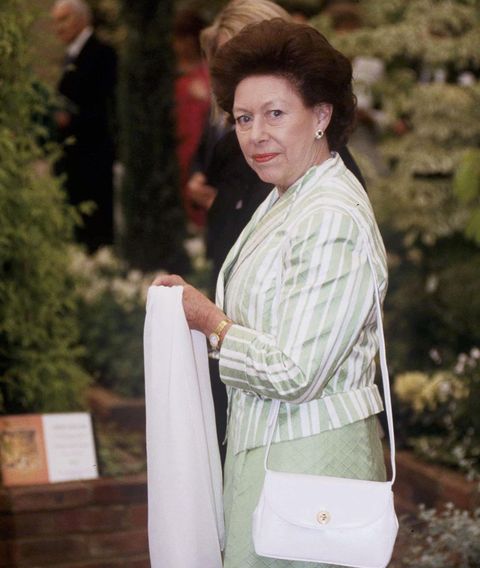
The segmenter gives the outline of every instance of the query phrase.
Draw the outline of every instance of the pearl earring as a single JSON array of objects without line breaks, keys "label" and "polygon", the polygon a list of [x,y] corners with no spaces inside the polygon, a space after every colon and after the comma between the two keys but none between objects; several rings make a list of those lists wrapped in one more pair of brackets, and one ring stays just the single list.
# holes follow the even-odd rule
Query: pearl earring
[{"label": "pearl earring", "polygon": [[320,140],[324,135],[324,131],[320,129],[317,129],[315,133],[315,138],[316,140]]}]

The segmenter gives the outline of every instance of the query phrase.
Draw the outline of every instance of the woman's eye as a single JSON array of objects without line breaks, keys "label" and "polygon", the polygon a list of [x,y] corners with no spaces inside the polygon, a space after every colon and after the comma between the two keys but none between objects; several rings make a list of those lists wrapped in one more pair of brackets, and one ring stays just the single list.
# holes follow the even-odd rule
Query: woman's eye
[{"label": "woman's eye", "polygon": [[282,111],[278,109],[273,109],[275,110],[270,111],[270,116],[273,118],[277,118],[283,115],[283,111]]},{"label": "woman's eye", "polygon": [[240,126],[246,126],[251,120],[251,118],[247,115],[241,115],[235,118],[235,122]]}]

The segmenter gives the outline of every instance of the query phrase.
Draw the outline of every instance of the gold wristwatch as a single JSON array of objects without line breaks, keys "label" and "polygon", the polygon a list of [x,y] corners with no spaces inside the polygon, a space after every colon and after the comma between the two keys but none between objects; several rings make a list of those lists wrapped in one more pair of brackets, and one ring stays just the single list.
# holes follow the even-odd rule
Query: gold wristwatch
[{"label": "gold wristwatch", "polygon": [[213,332],[209,334],[208,339],[210,345],[213,351],[219,351],[220,341],[220,335],[222,331],[232,320],[227,319],[223,319],[218,325]]}]

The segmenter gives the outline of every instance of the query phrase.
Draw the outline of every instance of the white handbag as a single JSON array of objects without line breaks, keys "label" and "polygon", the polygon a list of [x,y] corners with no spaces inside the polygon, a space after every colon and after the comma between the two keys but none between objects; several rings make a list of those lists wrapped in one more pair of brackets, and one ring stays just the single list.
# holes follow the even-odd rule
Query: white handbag
[{"label": "white handbag", "polygon": [[[371,254],[366,239],[368,262],[373,272],[381,369],[390,443],[392,480],[383,482],[283,472],[268,470],[268,456],[281,402],[273,399],[271,416],[268,424],[269,432],[265,458],[265,478],[262,492],[253,516],[253,541],[257,555],[287,560],[325,563],[360,568],[385,568],[390,561],[398,530],[398,521],[395,513],[392,486],[396,476],[394,431],[389,379],[383,330],[379,288]],[[349,210],[357,224],[361,228],[355,211]]]}]

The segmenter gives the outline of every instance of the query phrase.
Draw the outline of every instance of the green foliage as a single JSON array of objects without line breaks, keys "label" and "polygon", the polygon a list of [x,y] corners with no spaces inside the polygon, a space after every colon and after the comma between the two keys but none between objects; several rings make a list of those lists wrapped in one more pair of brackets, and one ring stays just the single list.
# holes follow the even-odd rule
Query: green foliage
[{"label": "green foliage", "polygon": [[[81,342],[85,349],[84,365],[95,378],[99,384],[124,396],[133,397],[144,396],[143,338],[146,296],[154,277],[153,273],[143,273],[138,270],[129,269],[127,264],[114,255],[110,248],[105,247],[90,256],[75,248],[71,250],[71,259],[70,270],[75,281],[78,294],[78,307],[80,326]],[[205,251],[202,238],[186,240],[186,247],[194,271],[187,277],[187,281],[199,288],[206,288],[210,282],[209,265],[205,258]]]},{"label": "green foliage", "polygon": [[[444,345],[458,352],[472,345],[480,345],[480,330],[478,324],[480,320],[480,298],[478,292],[478,279],[480,272],[480,252],[477,247],[465,245],[459,238],[459,245],[455,250],[453,246],[453,238],[447,241],[448,247],[441,247],[439,243],[435,250],[438,254],[431,262],[431,272],[429,277],[431,282],[432,314],[444,335],[437,335],[437,345]],[[456,345],[450,341],[449,337],[457,339]],[[451,259],[450,263],[445,263],[445,257]]]},{"label": "green foliage", "polygon": [[[478,477],[480,451],[480,384],[477,346],[480,342],[480,302],[478,291],[480,268],[480,82],[480,2],[471,0],[394,0],[387,2],[363,0],[360,5],[364,26],[350,33],[335,34],[330,21],[324,15],[313,22],[328,34],[335,46],[352,58],[363,56],[381,58],[385,69],[384,77],[371,86],[371,97],[382,118],[378,147],[388,166],[388,174],[369,179],[368,191],[379,221],[389,255],[390,284],[385,306],[385,326],[392,374],[396,375],[396,424],[399,443],[412,448],[424,458],[451,466]],[[472,559],[456,564],[451,558],[460,558],[462,542],[453,543],[451,549],[431,532],[431,539],[438,547],[438,555],[434,556],[435,548],[418,541],[418,555],[408,556],[407,566],[474,566]],[[428,532],[449,522],[432,520]]]},{"label": "green foliage", "polygon": [[276,3],[283,7],[286,11],[292,14],[299,14],[307,18],[309,18],[319,13],[320,10],[325,1],[321,0],[276,0]]},{"label": "green foliage", "polygon": [[43,98],[29,70],[26,52],[27,18],[27,5],[19,0],[6,0],[0,6],[0,413],[10,413],[56,411],[78,408],[89,379],[78,364],[77,334],[73,288],[68,272],[66,244],[71,239],[75,217],[74,211],[67,206],[58,182],[50,177],[44,154],[35,142],[45,134],[34,118],[42,114]]},{"label": "green foliage", "polygon": [[478,322],[480,314],[477,296],[480,251],[476,237],[480,232],[480,215],[478,208],[478,150],[480,143],[480,85],[478,79],[480,71],[480,3],[468,0],[393,0],[389,2],[363,0],[359,5],[364,23],[363,27],[349,33],[335,34],[326,15],[315,19],[313,23],[327,32],[334,45],[350,57],[365,56],[381,58],[385,67],[384,77],[371,86],[375,108],[382,112],[382,134],[379,140],[379,148],[388,166],[388,175],[370,179],[368,189],[383,233],[390,259],[390,287],[386,305],[386,330],[391,364],[394,372],[416,368],[428,370],[433,365],[428,353],[434,348],[440,353],[447,366],[460,351],[467,351],[480,341]]},{"label": "green foliage", "polygon": [[383,230],[390,252],[390,284],[385,306],[385,326],[388,331],[390,368],[395,373],[415,368],[428,370],[434,365],[429,354],[433,349],[440,352],[444,364],[448,366],[456,357],[458,353],[480,344],[480,299],[478,293],[478,275],[480,271],[480,250],[459,236],[439,239],[433,247],[414,241],[413,245],[399,232],[393,233]]},{"label": "green foliage", "polygon": [[137,270],[129,270],[125,264],[115,257],[110,249],[106,247],[89,257],[77,249],[72,249],[71,262],[71,270],[76,282],[78,294],[81,342],[85,347],[85,366],[101,385],[129,397],[142,396],[144,392],[143,345],[143,330],[145,315],[145,305],[147,290],[153,279],[153,274],[143,274]]},{"label": "green foliage", "polygon": [[[480,65],[480,47],[477,39],[480,32],[480,7],[477,1],[425,0],[395,0],[387,2],[379,2],[375,0],[362,0],[361,4],[364,26],[357,31],[332,38],[337,48],[348,56],[364,55],[378,57],[390,65],[395,66],[402,62],[417,63],[421,61],[431,65],[451,65],[458,70]],[[311,22],[317,27],[324,29],[328,23],[323,16]]]},{"label": "green foliage", "polygon": [[388,90],[389,99],[383,106],[391,125],[400,117],[408,117],[409,131],[401,137],[387,136],[382,145],[384,155],[391,165],[390,175],[379,180],[372,188],[372,196],[378,209],[388,211],[385,220],[390,226],[405,233],[410,241],[414,243],[414,236],[427,244],[433,245],[437,239],[463,232],[470,214],[468,205],[460,202],[453,191],[453,175],[464,159],[465,148],[473,148],[480,143],[480,87],[467,87],[451,84],[414,84],[407,90],[407,82],[397,96]]},{"label": "green foliage", "polygon": [[188,268],[187,258],[182,245],[185,234],[185,220],[180,201],[176,160],[173,105],[173,88],[174,60],[171,45],[170,27],[172,20],[172,1],[139,0],[135,2],[123,0],[122,15],[127,31],[121,73],[120,98],[120,118],[122,134],[121,149],[122,159],[125,169],[122,197],[126,223],[122,245],[123,254],[132,266],[145,270],[165,269],[185,273]]},{"label": "green foliage", "polygon": [[140,473],[146,471],[146,449],[145,436],[144,432],[128,431],[119,427],[112,423],[105,423],[97,421],[95,424],[95,433],[97,441],[97,447],[100,473],[104,477],[118,477]]},{"label": "green foliage", "polygon": [[456,171],[453,184],[454,192],[458,199],[468,207],[470,212],[464,234],[478,244],[480,244],[480,149],[471,149],[466,151]]},{"label": "green foliage", "polygon": [[405,533],[405,539],[406,545],[402,550],[401,558],[393,564],[393,568],[401,567],[410,568],[451,568],[455,567],[464,568],[477,568],[480,564],[480,508],[470,514],[470,512],[457,509],[451,504],[440,511],[433,509],[420,508],[418,520],[401,523],[401,532]]},{"label": "green foliage", "polygon": [[114,46],[120,51],[126,35],[126,30],[121,21],[120,16],[120,0],[87,0],[92,10],[95,28],[96,32],[109,43]]},{"label": "green foliage", "polygon": [[469,354],[461,354],[452,370],[438,370],[428,374],[420,372],[403,373],[396,376],[393,389],[398,402],[397,414],[401,420],[403,426],[401,435],[409,446],[424,459],[454,467],[463,471],[472,478],[480,478],[480,401],[478,395],[480,391],[480,350],[474,347]]},{"label": "green foliage", "polygon": [[[125,22],[122,22],[121,13],[122,0],[87,0],[93,11],[96,30],[111,43],[122,49],[127,33]],[[172,0],[172,4],[175,11],[187,8],[192,8],[198,10],[207,21],[211,21],[223,7],[227,4],[229,0]],[[303,0],[307,5],[318,4],[318,0]]]}]

